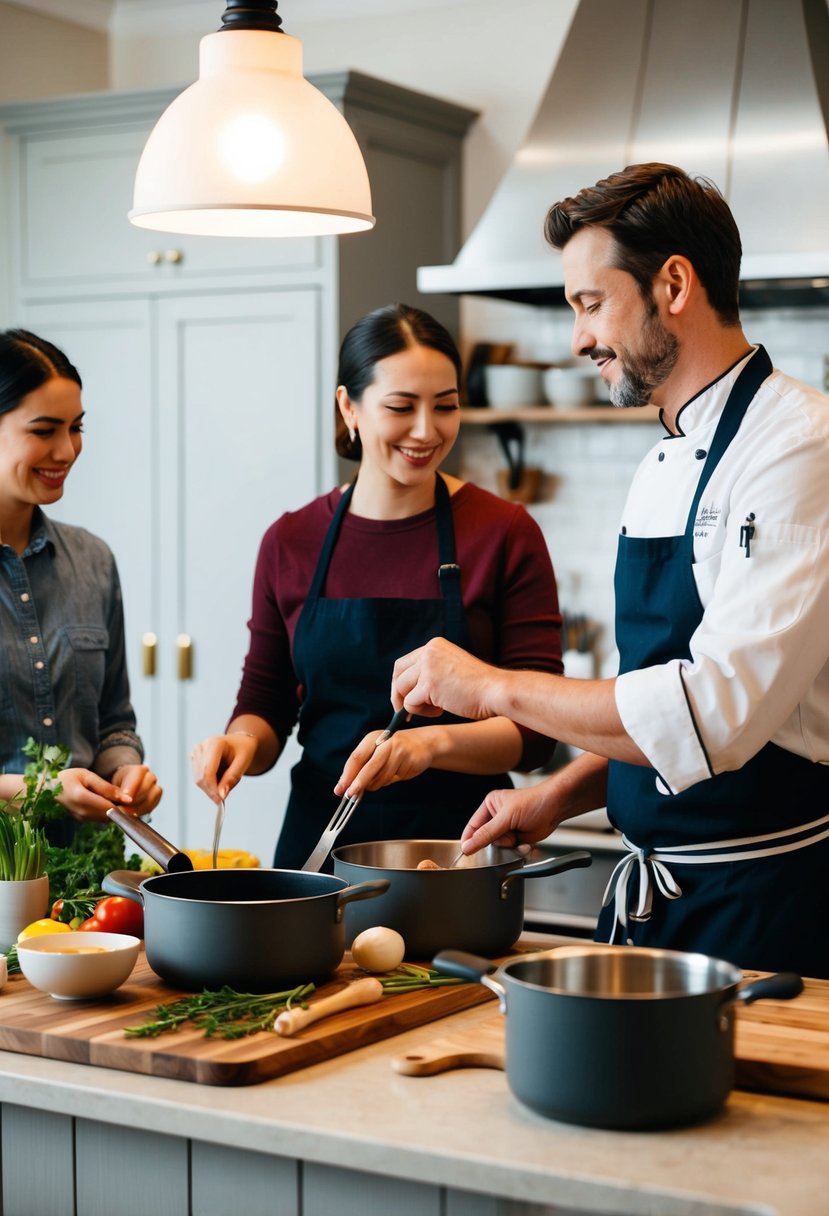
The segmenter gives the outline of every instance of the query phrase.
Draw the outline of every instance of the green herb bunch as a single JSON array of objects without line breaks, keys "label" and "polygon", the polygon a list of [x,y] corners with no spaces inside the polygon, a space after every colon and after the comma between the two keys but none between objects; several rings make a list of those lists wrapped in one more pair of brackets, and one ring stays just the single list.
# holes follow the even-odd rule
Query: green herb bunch
[{"label": "green herb bunch", "polygon": [[100,885],[105,875],[116,869],[139,869],[141,862],[137,853],[125,857],[125,835],[113,824],[83,823],[76,826],[70,843],[64,846],[48,844],[46,825],[70,818],[68,812],[57,800],[62,788],[59,778],[69,759],[69,750],[65,746],[41,744],[30,738],[22,750],[30,759],[24,771],[24,788],[14,799],[0,803],[0,879],[48,875],[50,884],[49,901],[65,900],[58,919],[67,921],[90,916],[98,899],[104,895]]},{"label": "green herb bunch", "polygon": [[0,880],[9,881],[34,879],[47,875],[49,846],[44,828],[45,824],[65,814],[63,807],[56,800],[61,788],[57,776],[68,758],[67,748],[40,745],[30,738],[23,750],[31,759],[24,772],[24,788],[11,800],[0,800]]}]

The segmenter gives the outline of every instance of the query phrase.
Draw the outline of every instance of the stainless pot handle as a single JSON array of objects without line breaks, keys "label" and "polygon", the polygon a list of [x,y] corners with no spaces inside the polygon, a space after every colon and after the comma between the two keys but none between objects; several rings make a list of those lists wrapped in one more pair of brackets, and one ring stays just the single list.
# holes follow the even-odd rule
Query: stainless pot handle
[{"label": "stainless pot handle", "polygon": [[384,893],[390,886],[390,880],[384,879],[376,879],[349,886],[338,893],[335,918],[335,923],[340,923],[342,919],[344,906],[350,902],[374,898]]},{"label": "stainless pot handle", "polygon": [[724,1030],[728,1027],[728,1012],[738,1003],[747,1005],[761,999],[791,1000],[795,998],[803,991],[804,985],[801,977],[793,973],[784,972],[757,979],[741,988],[732,996],[723,1001],[719,1008],[720,1028]]},{"label": "stainless pot handle", "polygon": [[101,884],[102,888],[107,894],[123,896],[143,906],[143,892],[141,888],[141,884],[147,876],[141,872],[126,870],[112,871],[104,877]]},{"label": "stainless pot handle", "polygon": [[500,899],[506,899],[509,891],[509,884],[518,879],[538,878],[557,874],[573,868],[589,867],[592,863],[592,856],[589,852],[581,850],[548,859],[512,870],[503,881],[500,888]]},{"label": "stainless pot handle", "polygon": [[128,837],[141,848],[168,873],[191,871],[194,867],[191,859],[168,841],[143,820],[117,807],[110,807],[106,812],[107,817],[121,828]]},{"label": "stainless pot handle", "polygon": [[497,971],[498,965],[490,960],[465,952],[445,949],[434,957],[431,964],[433,969],[443,974],[470,981],[479,983],[494,993],[498,998],[500,1011],[506,1015],[507,1010],[505,986],[491,974]]}]

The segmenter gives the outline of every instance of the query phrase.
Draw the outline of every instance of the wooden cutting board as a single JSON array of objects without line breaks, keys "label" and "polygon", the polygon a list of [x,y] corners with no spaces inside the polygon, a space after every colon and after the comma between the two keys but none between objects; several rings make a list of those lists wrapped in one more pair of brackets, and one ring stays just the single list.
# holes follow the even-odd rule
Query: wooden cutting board
[{"label": "wooden cutting board", "polygon": [[[806,980],[803,993],[793,1001],[764,1001],[748,1006],[737,1006],[735,1040],[736,1084],[739,1088],[829,1101],[829,981]],[[424,1043],[406,1054],[393,1057],[391,1066],[398,1072],[414,1076],[426,1076],[456,1068],[475,1067],[504,1068],[504,1018],[498,1014]]]},{"label": "wooden cutting board", "polygon": [[[32,1055],[214,1085],[237,1086],[257,1083],[343,1054],[493,998],[487,989],[475,983],[395,994],[372,1004],[334,1014],[288,1039],[267,1031],[235,1041],[204,1037],[203,1032],[185,1023],[178,1031],[155,1038],[126,1038],[123,1028],[150,1020],[157,1005],[170,1003],[184,994],[164,984],[148,965],[143,951],[128,982],[110,996],[93,1000],[58,1000],[33,988],[22,975],[12,976],[0,995],[0,1049]],[[310,1001],[335,993],[363,973],[351,963],[349,954],[331,980],[319,986]]]}]

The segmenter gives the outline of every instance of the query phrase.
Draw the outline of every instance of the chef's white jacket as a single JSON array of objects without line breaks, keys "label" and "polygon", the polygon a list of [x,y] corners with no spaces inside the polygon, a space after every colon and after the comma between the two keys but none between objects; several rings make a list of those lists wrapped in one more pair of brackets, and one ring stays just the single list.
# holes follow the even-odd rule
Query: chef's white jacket
[{"label": "chef's white jacket", "polygon": [[[736,435],[711,476],[698,507],[694,531],[694,578],[704,613],[690,641],[690,657],[618,676],[614,690],[623,725],[667,786],[666,793],[680,791],[715,774],[739,768],[770,741],[813,762],[829,763],[829,397],[774,370],[755,396]],[[678,416],[679,435],[666,434],[645,457],[634,476],[621,523],[629,537],[681,536],[721,411],[746,359],[684,405]],[[749,556],[741,539],[741,529],[754,514]]]}]

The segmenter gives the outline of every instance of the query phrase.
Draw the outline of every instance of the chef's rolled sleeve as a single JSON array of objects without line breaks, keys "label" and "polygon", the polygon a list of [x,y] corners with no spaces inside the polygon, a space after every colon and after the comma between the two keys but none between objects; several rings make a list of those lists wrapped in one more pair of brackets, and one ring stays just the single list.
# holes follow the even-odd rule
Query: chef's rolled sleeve
[{"label": "chef's rolled sleeve", "polygon": [[680,661],[618,676],[615,685],[616,705],[626,732],[638,746],[667,787],[667,792],[675,793],[713,775],[691,711],[683,684]]}]

